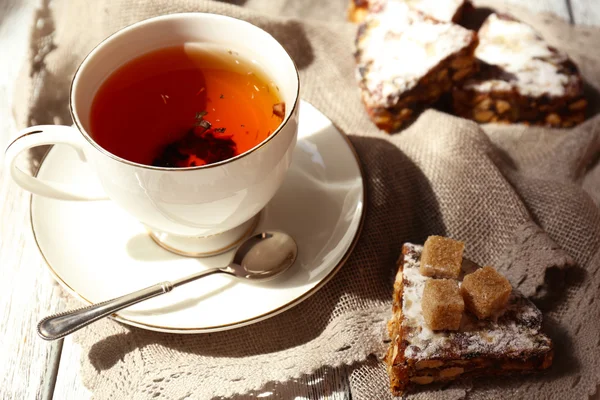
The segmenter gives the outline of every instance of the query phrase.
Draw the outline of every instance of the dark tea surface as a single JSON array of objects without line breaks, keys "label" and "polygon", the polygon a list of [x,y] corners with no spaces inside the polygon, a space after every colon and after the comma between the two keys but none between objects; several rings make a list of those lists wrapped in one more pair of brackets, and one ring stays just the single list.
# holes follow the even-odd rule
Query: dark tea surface
[{"label": "dark tea surface", "polygon": [[280,100],[279,89],[256,65],[232,50],[197,44],[161,49],[141,56],[127,63],[112,73],[100,87],[94,99],[91,110],[91,136],[101,147],[118,156],[137,163],[165,167],[187,167],[204,165],[224,160],[246,152],[266,139],[282,122],[285,112],[285,105]]}]

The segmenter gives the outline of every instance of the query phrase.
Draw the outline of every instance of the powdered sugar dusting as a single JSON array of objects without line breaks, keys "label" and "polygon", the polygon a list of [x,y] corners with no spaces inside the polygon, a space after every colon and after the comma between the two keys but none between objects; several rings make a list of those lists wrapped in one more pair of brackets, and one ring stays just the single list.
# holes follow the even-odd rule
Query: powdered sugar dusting
[{"label": "powdered sugar dusting", "polygon": [[524,353],[543,353],[549,350],[551,345],[550,340],[540,332],[542,317],[541,312],[519,292],[513,290],[506,310],[496,321],[486,320],[480,321],[469,313],[464,314],[459,331],[432,331],[426,325],[421,308],[421,301],[425,283],[429,278],[419,274],[419,260],[423,246],[411,244],[405,244],[408,251],[404,258],[402,278],[403,282],[403,300],[402,309],[404,317],[402,324],[405,333],[404,338],[408,343],[405,352],[405,357],[416,360],[440,357],[465,358],[477,356],[518,356]]}]

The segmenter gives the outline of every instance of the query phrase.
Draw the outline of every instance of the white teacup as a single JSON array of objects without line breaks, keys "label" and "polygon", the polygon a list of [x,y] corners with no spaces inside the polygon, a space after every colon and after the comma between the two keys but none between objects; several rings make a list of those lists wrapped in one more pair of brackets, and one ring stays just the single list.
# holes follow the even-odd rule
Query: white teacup
[{"label": "white teacup", "polygon": [[[70,105],[74,126],[36,126],[23,130],[6,149],[6,166],[17,184],[35,194],[68,201],[95,200],[108,197],[149,228],[152,237],[163,247],[181,254],[193,256],[205,256],[227,251],[253,230],[259,213],[274,195],[280,186],[290,164],[297,137],[299,96],[299,75],[294,63],[286,51],[271,35],[249,23],[221,15],[198,13],[182,13],[162,16],[146,20],[122,29],[99,44],[83,61],[76,73],[71,86]],[[120,66],[142,54],[165,47],[191,43],[205,42],[233,49],[260,64],[268,76],[278,85],[286,110],[283,122],[269,137],[251,150],[230,159],[204,166],[184,168],[163,168],[134,163],[110,153],[93,140],[89,133],[90,125],[90,109],[96,92],[105,79]],[[25,173],[15,165],[19,153],[34,147],[49,144],[66,144],[75,148],[88,163],[99,179],[106,194],[98,197],[77,188],[40,180]]]}]

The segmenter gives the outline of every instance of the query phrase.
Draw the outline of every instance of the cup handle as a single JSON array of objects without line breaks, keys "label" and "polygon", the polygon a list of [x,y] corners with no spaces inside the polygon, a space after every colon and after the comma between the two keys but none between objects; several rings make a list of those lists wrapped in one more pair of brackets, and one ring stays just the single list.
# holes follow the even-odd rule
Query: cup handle
[{"label": "cup handle", "polygon": [[104,200],[108,197],[104,194],[94,194],[86,193],[70,185],[57,182],[50,182],[39,179],[24,172],[16,166],[16,160],[21,153],[32,148],[45,145],[62,144],[67,144],[76,150],[80,158],[84,161],[86,160],[83,150],[84,140],[79,132],[74,128],[68,126],[52,125],[39,125],[22,130],[17,138],[8,145],[5,152],[5,166],[10,172],[12,179],[20,186],[24,189],[34,194],[47,197],[62,200],[83,201]]}]

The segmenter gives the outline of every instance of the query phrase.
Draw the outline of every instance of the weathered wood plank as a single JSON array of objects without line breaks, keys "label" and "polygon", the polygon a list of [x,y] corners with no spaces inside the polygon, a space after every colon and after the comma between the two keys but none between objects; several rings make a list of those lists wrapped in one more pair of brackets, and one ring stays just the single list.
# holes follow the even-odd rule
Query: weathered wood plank
[{"label": "weathered wood plank", "polygon": [[91,398],[92,393],[82,384],[79,372],[81,358],[86,356],[82,352],[81,346],[73,342],[72,337],[67,337],[64,339],[62,356],[58,370],[58,374],[54,394],[54,399],[66,399],[87,400]]},{"label": "weathered wood plank", "polygon": [[[15,79],[27,54],[28,46],[29,28],[33,18],[33,11],[35,4],[35,0],[2,0],[0,4],[0,46],[2,57],[0,64],[0,145],[3,149],[11,133],[16,131],[11,112]],[[0,160],[3,153],[3,150],[0,154]]]},{"label": "weathered wood plank", "polygon": [[0,175],[0,213],[0,289],[1,294],[0,301],[0,353],[3,359],[0,363],[0,399],[50,399],[55,374],[52,369],[56,366],[58,348],[56,343],[48,343],[38,338],[35,329],[38,319],[42,316],[60,309],[62,302],[59,296],[60,291],[43,266],[43,262],[32,237],[29,225],[29,195],[20,190],[2,171]]},{"label": "weathered wood plank", "polygon": [[[60,356],[60,343],[46,343],[36,336],[35,327],[40,316],[57,311],[61,303],[58,289],[42,266],[42,260],[32,239],[29,222],[29,195],[15,186],[4,171],[0,171],[0,253],[0,313],[0,356],[0,399],[51,399],[55,381],[57,362]],[[9,0],[0,2],[0,45],[3,61],[0,65],[0,147],[4,147],[10,136],[16,133],[11,111],[15,79],[29,49],[27,41],[36,0]]]},{"label": "weathered wood plank", "polygon": [[570,1],[573,17],[574,23],[578,25],[600,26],[600,1],[596,0],[566,0]]},{"label": "weathered wood plank", "polygon": [[44,372],[44,376],[42,376],[42,386],[40,389],[40,394],[39,398],[45,400],[51,400],[54,396],[54,392],[58,371],[58,367],[60,363],[62,353],[63,341],[59,340],[51,343],[49,343],[49,355],[47,363],[48,367]]}]

